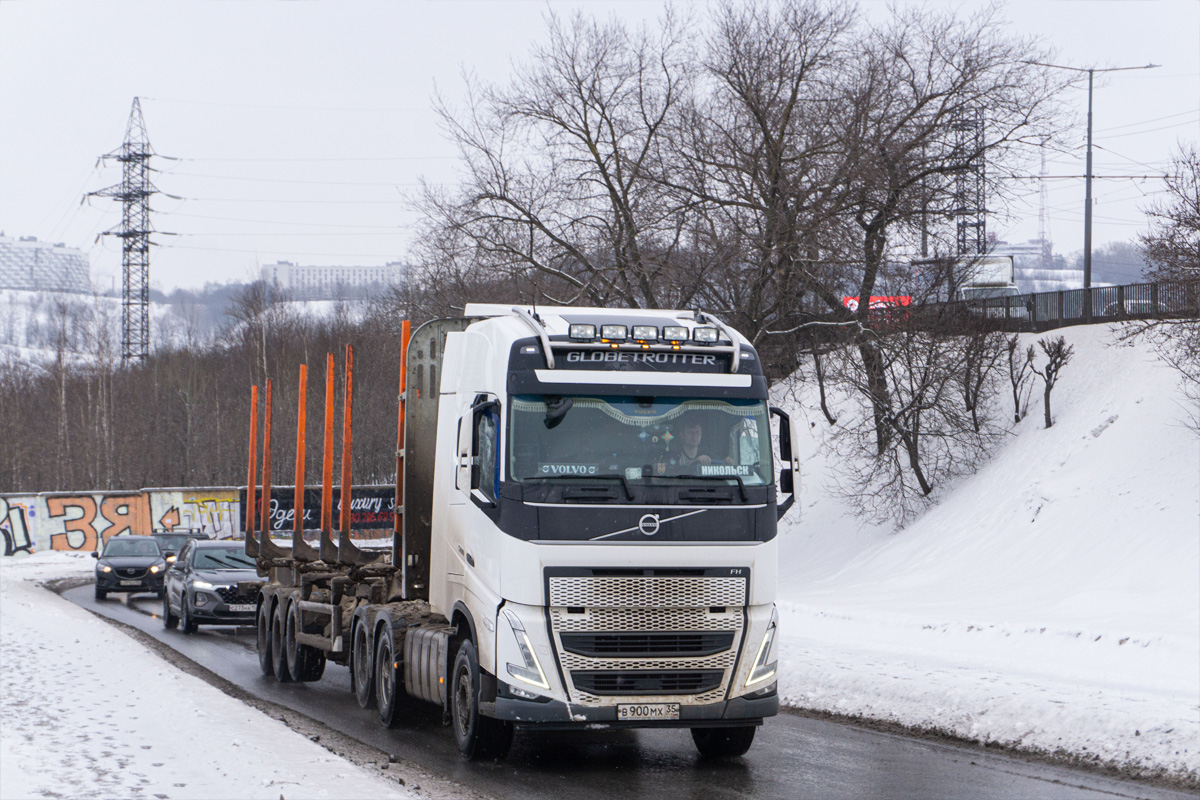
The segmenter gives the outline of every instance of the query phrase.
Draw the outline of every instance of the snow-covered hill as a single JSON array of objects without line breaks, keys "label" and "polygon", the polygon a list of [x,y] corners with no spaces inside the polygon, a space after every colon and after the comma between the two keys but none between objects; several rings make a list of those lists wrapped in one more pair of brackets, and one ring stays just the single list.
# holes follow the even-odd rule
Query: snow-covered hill
[{"label": "snow-covered hill", "polygon": [[836,475],[823,443],[828,430],[811,387],[800,388],[798,413],[812,425],[804,451],[804,508],[782,527],[780,579],[784,633],[781,690],[786,703],[828,712],[869,717],[983,741],[1154,771],[1200,774],[1200,438],[1183,424],[1190,415],[1174,374],[1145,347],[1115,347],[1113,328],[1093,326],[1060,330],[1076,350],[1051,398],[1055,426],[1044,430],[1039,385],[1026,419],[1012,428],[1013,435],[978,472],[950,487],[941,503],[902,530],[853,518],[831,488]]}]

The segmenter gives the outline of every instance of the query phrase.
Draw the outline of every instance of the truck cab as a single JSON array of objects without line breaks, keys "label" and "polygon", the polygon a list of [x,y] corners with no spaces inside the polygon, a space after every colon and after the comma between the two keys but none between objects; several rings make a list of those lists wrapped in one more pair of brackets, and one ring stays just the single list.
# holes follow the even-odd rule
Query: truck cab
[{"label": "truck cab", "polygon": [[[513,727],[686,727],[703,753],[725,756],[745,752],[762,720],[777,713],[776,522],[792,504],[798,479],[790,419],[767,404],[767,384],[755,350],[740,334],[708,315],[687,311],[515,307],[477,304],[466,307],[463,319],[432,322],[414,332],[408,355],[405,540],[414,546],[398,557],[416,591],[426,580],[429,603],[457,632],[450,646],[447,705],[463,755],[505,750]],[[422,564],[421,541],[429,541],[428,564]]]}]

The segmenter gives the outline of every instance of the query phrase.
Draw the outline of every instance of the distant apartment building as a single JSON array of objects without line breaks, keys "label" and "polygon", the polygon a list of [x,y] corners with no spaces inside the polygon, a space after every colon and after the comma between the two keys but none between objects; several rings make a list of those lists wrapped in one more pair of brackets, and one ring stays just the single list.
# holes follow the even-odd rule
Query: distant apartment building
[{"label": "distant apartment building", "polygon": [[14,239],[0,232],[0,289],[8,289],[88,293],[92,290],[88,257],[84,252],[61,243],[42,242],[31,236]]},{"label": "distant apartment building", "polygon": [[290,296],[296,299],[335,299],[360,296],[373,289],[379,289],[405,284],[407,277],[407,265],[397,262],[389,262],[382,266],[320,266],[298,265],[283,260],[261,269],[262,280],[287,291]]}]

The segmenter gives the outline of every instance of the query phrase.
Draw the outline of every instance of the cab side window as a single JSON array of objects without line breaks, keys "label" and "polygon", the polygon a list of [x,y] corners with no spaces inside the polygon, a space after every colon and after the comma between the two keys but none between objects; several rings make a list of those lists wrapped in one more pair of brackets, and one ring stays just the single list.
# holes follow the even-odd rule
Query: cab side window
[{"label": "cab side window", "polygon": [[478,489],[490,501],[495,502],[498,494],[497,449],[497,423],[498,417],[494,405],[477,410],[473,430],[473,464],[477,466],[473,471],[472,489]]}]

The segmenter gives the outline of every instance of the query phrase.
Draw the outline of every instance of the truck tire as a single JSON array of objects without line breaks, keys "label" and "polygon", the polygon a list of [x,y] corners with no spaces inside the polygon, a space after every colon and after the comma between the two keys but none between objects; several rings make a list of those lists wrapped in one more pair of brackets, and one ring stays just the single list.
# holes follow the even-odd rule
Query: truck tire
[{"label": "truck tire", "polygon": [[169,630],[177,627],[180,621],[178,617],[172,613],[169,603],[169,599],[164,594],[163,601],[162,617],[164,628]]},{"label": "truck tire", "polygon": [[106,590],[102,589],[97,585],[95,588],[95,600],[99,601],[103,601],[107,599],[107,594]]},{"label": "truck tire", "polygon": [[390,625],[384,625],[377,636],[375,652],[375,692],[380,722],[387,728],[396,727],[401,720],[407,696],[404,684],[403,669],[396,666],[402,655],[398,649],[395,635]]},{"label": "truck tire", "polygon": [[256,642],[259,664],[263,675],[270,676],[274,674],[270,643],[270,616],[267,609],[270,600],[264,596],[259,603],[256,618]]},{"label": "truck tire", "polygon": [[692,728],[691,731],[694,742],[701,755],[710,758],[726,758],[744,755],[749,749],[754,739],[757,728],[753,725],[736,727]]},{"label": "truck tire", "polygon": [[270,640],[270,646],[273,672],[277,680],[282,683],[291,682],[292,676],[289,670],[285,650],[285,602],[282,600],[276,603],[271,619]]},{"label": "truck tire", "polygon": [[372,653],[365,620],[360,620],[354,626],[354,631],[352,639],[351,664],[352,680],[357,701],[361,708],[370,708],[374,701],[374,674]]},{"label": "truck tire", "polygon": [[181,595],[180,626],[183,633],[188,634],[194,633],[198,630],[198,626],[192,614],[189,609],[190,604],[186,592]]},{"label": "truck tire", "polygon": [[325,653],[309,645],[301,644],[296,641],[296,633],[302,630],[300,623],[300,612],[294,600],[288,604],[284,637],[288,671],[296,681],[307,682],[319,680],[325,668]]},{"label": "truck tire", "polygon": [[463,758],[469,761],[501,760],[506,757],[511,747],[513,735],[513,723],[482,716],[479,711],[480,671],[475,647],[471,639],[465,639],[459,647],[452,671],[450,683],[450,715],[456,743]]}]

